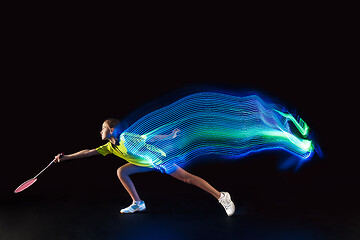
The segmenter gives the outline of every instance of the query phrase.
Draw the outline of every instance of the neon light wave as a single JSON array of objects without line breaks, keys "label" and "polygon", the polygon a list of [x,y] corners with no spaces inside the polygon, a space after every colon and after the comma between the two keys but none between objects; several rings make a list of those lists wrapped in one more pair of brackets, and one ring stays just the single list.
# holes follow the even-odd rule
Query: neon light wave
[{"label": "neon light wave", "polygon": [[170,172],[174,165],[184,166],[192,160],[198,157],[210,154],[214,154],[236,158],[240,158],[254,152],[282,149],[303,160],[307,160],[313,155],[314,149],[312,141],[307,138],[310,128],[302,119],[296,120],[294,116],[285,110],[282,106],[270,102],[256,95],[244,96],[239,96],[213,92],[203,92],[190,95],[144,116],[139,119],[126,129],[121,131],[120,137],[125,140],[125,146],[129,152],[148,160],[153,167],[164,172]]}]

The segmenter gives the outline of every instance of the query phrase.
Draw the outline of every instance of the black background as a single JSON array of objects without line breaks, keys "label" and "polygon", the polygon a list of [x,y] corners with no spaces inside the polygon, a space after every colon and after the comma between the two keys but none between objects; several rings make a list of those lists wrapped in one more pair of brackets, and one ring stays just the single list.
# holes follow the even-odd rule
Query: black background
[{"label": "black background", "polygon": [[[243,159],[225,162],[221,160],[196,162],[186,170],[204,178],[218,189],[231,192],[235,201],[247,204],[256,212],[331,212],[358,212],[359,197],[355,193],[360,182],[357,172],[357,160],[346,156],[352,140],[343,134],[352,130],[349,121],[341,122],[342,114],[350,112],[345,108],[349,86],[342,64],[341,50],[337,43],[339,34],[337,26],[321,18],[310,21],[294,21],[290,22],[275,18],[270,21],[248,18],[240,23],[230,16],[222,22],[197,20],[191,28],[185,28],[181,21],[168,25],[163,21],[132,23],[137,26],[109,24],[111,19],[102,20],[80,17],[71,21],[54,20],[49,22],[35,16],[28,21],[12,18],[8,30],[5,60],[6,74],[4,78],[8,84],[2,88],[2,115],[4,140],[1,172],[0,191],[3,206],[24,206],[30,202],[42,201],[47,203],[63,201],[70,204],[79,202],[116,201],[126,204],[131,201],[117,178],[116,169],[126,162],[113,156],[95,157],[54,165],[39,177],[38,182],[22,193],[12,193],[17,186],[40,171],[59,151],[68,154],[84,149],[91,149],[103,144],[100,138],[101,123],[108,117],[123,118],[139,108],[150,103],[149,108],[165,103],[158,100],[166,96],[180,96],[194,89],[217,89],[241,91],[257,91],[279,102],[298,114],[311,127],[324,153],[324,158],[320,159],[316,156],[298,171],[279,171],[277,167],[278,161],[286,157],[288,153],[276,152],[254,154]],[[147,200],[163,203],[154,196],[171,199],[178,204],[189,196],[195,195],[200,191],[160,173],[154,172],[133,176],[141,197]]]}]

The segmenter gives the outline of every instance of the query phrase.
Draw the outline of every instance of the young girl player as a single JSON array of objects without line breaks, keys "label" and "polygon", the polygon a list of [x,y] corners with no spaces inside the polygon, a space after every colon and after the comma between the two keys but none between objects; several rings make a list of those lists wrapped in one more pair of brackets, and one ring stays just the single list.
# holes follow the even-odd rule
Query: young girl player
[{"label": "young girl player", "polygon": [[[134,202],[128,207],[120,210],[120,213],[127,214],[146,210],[145,202],[140,197],[130,177],[131,174],[153,171],[155,170],[152,164],[146,159],[138,155],[130,153],[127,148],[126,139],[121,137],[117,139],[113,135],[115,128],[120,122],[118,119],[107,119],[102,125],[101,136],[102,140],[108,140],[108,143],[97,148],[89,150],[87,149],[71,154],[61,156],[59,153],[54,160],[57,163],[69,160],[88,157],[98,155],[102,155],[113,154],[127,161],[127,163],[117,169],[117,175],[122,184],[131,197]],[[228,216],[232,216],[235,211],[235,207],[228,192],[220,192],[203,179],[188,172],[175,164],[172,171],[167,173],[173,177],[186,183],[194,185],[204,190],[209,193],[218,200],[224,208]],[[169,138],[175,138],[180,129],[174,129],[171,135],[160,135],[155,137],[153,141]],[[147,151],[154,151],[164,155],[161,149],[157,149],[148,144],[147,149],[150,149]]]}]

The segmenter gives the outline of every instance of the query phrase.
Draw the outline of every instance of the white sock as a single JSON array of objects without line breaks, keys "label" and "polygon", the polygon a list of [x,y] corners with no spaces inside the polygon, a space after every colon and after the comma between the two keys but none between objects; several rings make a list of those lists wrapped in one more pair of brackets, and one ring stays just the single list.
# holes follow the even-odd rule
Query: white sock
[{"label": "white sock", "polygon": [[218,200],[222,199],[225,195],[222,191],[221,194]]}]

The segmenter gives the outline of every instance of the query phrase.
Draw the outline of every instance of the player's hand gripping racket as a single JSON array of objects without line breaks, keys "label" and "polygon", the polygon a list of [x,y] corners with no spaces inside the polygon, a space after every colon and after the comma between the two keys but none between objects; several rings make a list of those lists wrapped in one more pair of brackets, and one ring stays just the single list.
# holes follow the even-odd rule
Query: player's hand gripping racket
[{"label": "player's hand gripping racket", "polygon": [[[23,183],[17,188],[16,189],[14,192],[14,193],[18,193],[26,189],[31,186],[31,185],[37,181],[37,177],[42,173],[53,163],[54,163],[54,160],[52,160],[45,168],[34,177],[28,180]],[[60,159],[63,155],[63,154],[62,152],[60,155]]]}]

